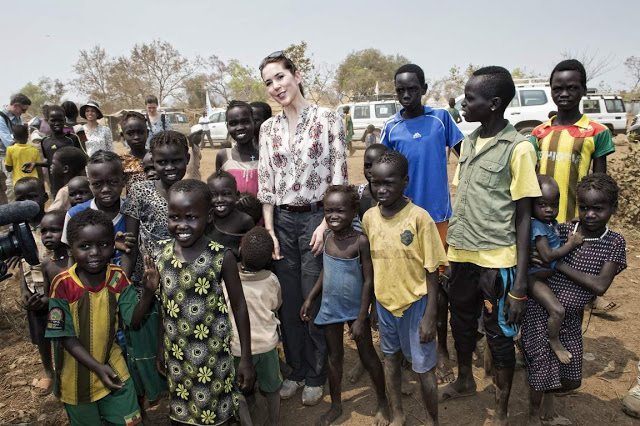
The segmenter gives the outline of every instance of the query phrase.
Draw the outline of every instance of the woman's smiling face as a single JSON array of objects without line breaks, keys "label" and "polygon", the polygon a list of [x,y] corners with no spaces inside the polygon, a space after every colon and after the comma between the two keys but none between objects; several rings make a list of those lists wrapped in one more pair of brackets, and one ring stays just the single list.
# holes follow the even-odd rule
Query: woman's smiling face
[{"label": "woman's smiling face", "polygon": [[283,62],[270,62],[262,70],[262,78],[267,88],[268,94],[277,102],[283,106],[288,106],[299,96],[301,96],[299,85],[301,82],[301,76],[297,70],[293,75],[290,70],[284,67]]}]

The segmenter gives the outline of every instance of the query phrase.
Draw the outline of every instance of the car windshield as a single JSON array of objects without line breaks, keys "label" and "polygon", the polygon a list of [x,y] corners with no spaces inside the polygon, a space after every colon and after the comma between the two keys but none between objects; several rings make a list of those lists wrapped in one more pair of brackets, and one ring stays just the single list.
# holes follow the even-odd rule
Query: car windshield
[{"label": "car windshield", "polygon": [[396,113],[395,103],[385,103],[383,104],[376,104],[375,107],[375,114],[377,118],[387,118],[391,116]]}]

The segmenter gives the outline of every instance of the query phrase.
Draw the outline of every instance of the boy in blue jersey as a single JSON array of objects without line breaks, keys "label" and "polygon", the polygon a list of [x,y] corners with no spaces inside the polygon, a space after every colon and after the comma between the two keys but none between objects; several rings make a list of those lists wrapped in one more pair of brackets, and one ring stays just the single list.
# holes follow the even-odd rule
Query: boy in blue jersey
[{"label": "boy in blue jersey", "polygon": [[[452,214],[452,209],[448,183],[447,164],[447,152],[461,142],[464,136],[457,127],[449,112],[444,109],[436,109],[422,105],[421,99],[428,89],[423,71],[417,64],[405,64],[396,71],[394,78],[395,89],[398,100],[403,108],[385,124],[380,142],[393,150],[400,152],[407,158],[409,165],[409,181],[404,194],[411,199],[413,203],[426,210],[436,223],[445,251],[448,225],[448,221]],[[442,382],[449,378],[453,378],[453,374],[447,364],[449,356],[446,344],[448,304],[446,293],[441,289],[438,296],[438,381]]]}]

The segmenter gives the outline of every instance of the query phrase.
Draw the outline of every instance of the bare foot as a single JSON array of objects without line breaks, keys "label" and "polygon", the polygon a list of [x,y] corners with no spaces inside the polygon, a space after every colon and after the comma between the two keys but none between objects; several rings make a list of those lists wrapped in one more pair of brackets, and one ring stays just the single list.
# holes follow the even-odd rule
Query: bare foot
[{"label": "bare foot", "polygon": [[347,373],[347,378],[350,383],[353,384],[357,383],[360,378],[363,374],[365,370],[363,365],[361,361],[359,360],[358,360],[351,370]]},{"label": "bare foot", "polygon": [[447,351],[438,350],[438,358],[436,370],[436,374],[437,384],[444,384],[453,382],[455,380],[455,376],[452,369],[450,364],[449,355]]},{"label": "bare foot", "polygon": [[403,415],[394,417],[389,425],[390,426],[404,426],[406,419],[404,415],[403,413]]},{"label": "bare foot", "polygon": [[388,409],[386,403],[382,403],[384,404],[379,405],[373,422],[374,426],[385,426],[389,425],[390,422]]},{"label": "bare foot", "polygon": [[342,409],[341,405],[334,405],[332,404],[330,409],[325,414],[324,413],[316,423],[317,426],[328,426],[339,417],[342,415]]},{"label": "bare foot", "polygon": [[558,339],[550,339],[549,342],[551,348],[554,352],[562,364],[568,364],[571,362],[572,356],[570,352],[566,350],[566,349],[561,343]]},{"label": "bare foot", "polygon": [[495,415],[492,421],[492,425],[499,426],[504,426],[508,425],[508,419],[506,416],[502,417]]}]

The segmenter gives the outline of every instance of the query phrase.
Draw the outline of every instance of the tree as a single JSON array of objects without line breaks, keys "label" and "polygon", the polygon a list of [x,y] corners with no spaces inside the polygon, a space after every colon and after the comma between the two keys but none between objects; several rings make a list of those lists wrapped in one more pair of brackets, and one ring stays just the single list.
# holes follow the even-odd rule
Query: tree
[{"label": "tree", "polygon": [[338,93],[353,97],[360,96],[369,96],[374,95],[376,86],[378,84],[379,93],[394,93],[393,75],[396,69],[409,61],[406,57],[399,55],[386,55],[377,49],[371,48],[350,53],[339,65],[336,72],[336,86]]},{"label": "tree", "polygon": [[463,73],[458,65],[452,66],[449,70],[449,74],[442,78],[433,82],[430,86],[428,94],[437,101],[442,98],[447,99],[452,97],[454,98],[463,93],[465,84],[478,67],[479,66],[469,63]]},{"label": "tree", "polygon": [[512,77],[514,80],[517,79],[524,79],[541,78],[542,76],[538,73],[529,70],[525,67],[515,67],[511,72]]},{"label": "tree", "polygon": [[624,62],[624,64],[627,69],[627,73],[631,75],[632,79],[632,86],[631,90],[634,91],[640,89],[640,57],[634,56],[629,56]]},{"label": "tree", "polygon": [[198,73],[186,79],[184,83],[184,95],[181,100],[185,107],[195,109],[202,109],[205,104],[207,77],[205,73]]},{"label": "tree", "polygon": [[88,50],[80,50],[78,61],[72,66],[76,76],[71,82],[76,91],[90,99],[97,101],[103,108],[110,109],[111,94],[109,86],[110,82],[109,79],[113,65],[113,60],[108,57],[104,48],[97,45]]},{"label": "tree", "polygon": [[24,94],[32,101],[31,106],[32,114],[35,115],[39,114],[44,104],[59,104],[65,91],[64,83],[57,79],[53,80],[47,77],[41,77],[36,83],[28,82],[24,87],[20,89],[20,93]]},{"label": "tree", "polygon": [[242,65],[238,60],[231,60],[227,67],[229,78],[227,84],[229,97],[228,101],[234,99],[248,102],[257,101],[265,101],[267,97],[266,93],[265,86],[261,79],[256,76],[252,68]]},{"label": "tree", "polygon": [[594,80],[612,70],[617,64],[615,60],[615,55],[611,52],[601,57],[597,50],[592,52],[587,49],[580,51],[564,51],[561,55],[562,59],[576,59],[582,63],[586,71],[587,83],[592,80]]}]

